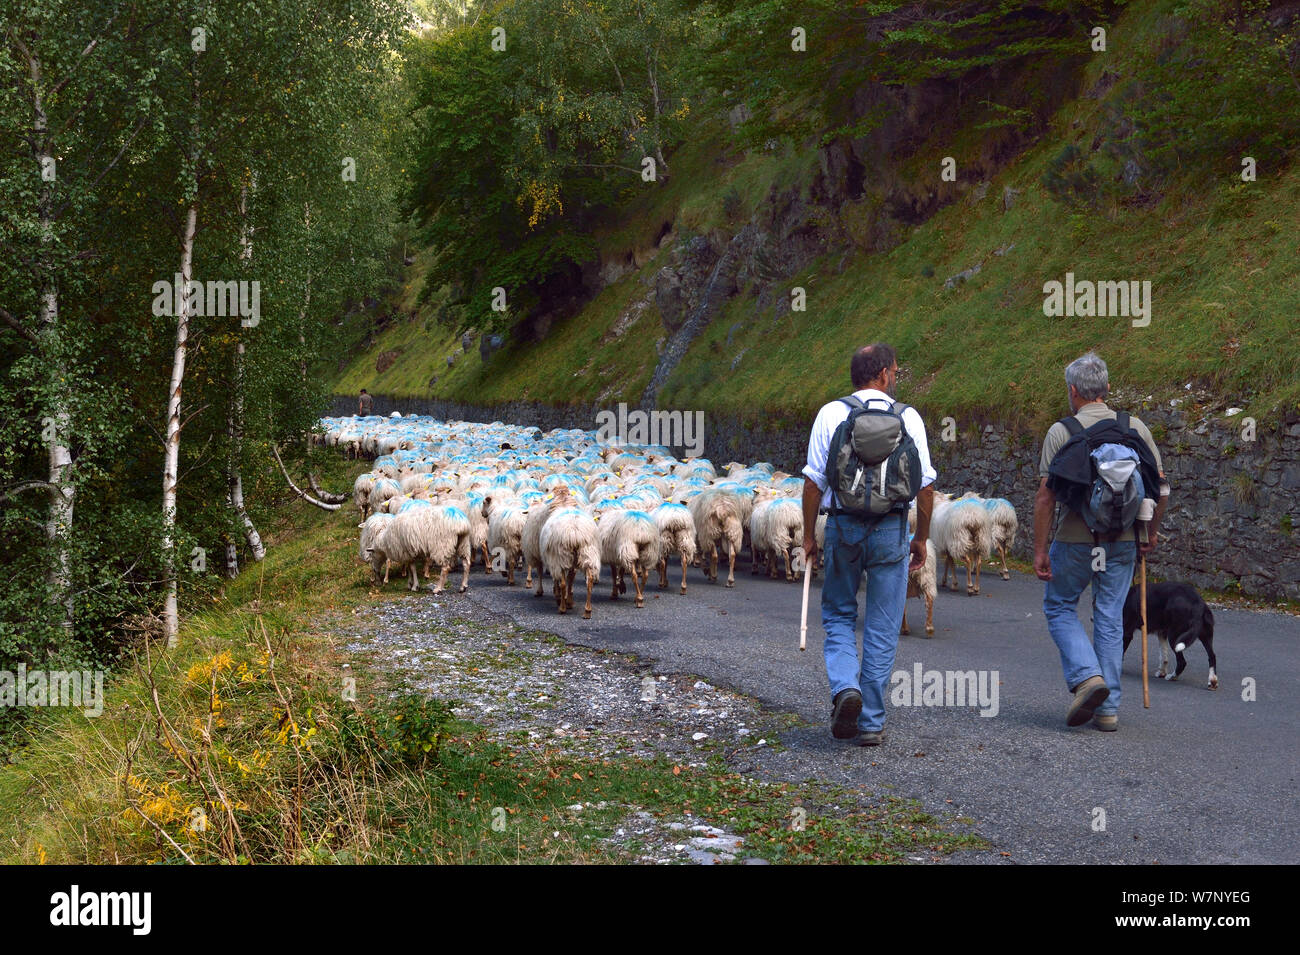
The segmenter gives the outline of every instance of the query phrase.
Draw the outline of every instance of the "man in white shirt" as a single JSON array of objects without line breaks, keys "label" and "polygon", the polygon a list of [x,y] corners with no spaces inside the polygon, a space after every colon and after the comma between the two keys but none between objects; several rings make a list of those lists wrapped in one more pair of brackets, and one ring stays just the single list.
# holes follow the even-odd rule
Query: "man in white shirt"
[{"label": "man in white shirt", "polygon": [[[804,532],[803,546],[807,561],[816,558],[815,522],[820,508],[828,510],[825,538],[825,579],[822,589],[822,619],[826,634],[824,653],[832,700],[832,734],[839,739],[855,739],[861,745],[878,745],[883,739],[885,694],[893,668],[905,600],[909,570],[922,566],[925,560],[936,473],[931,463],[924,424],[917,410],[909,407],[902,413],[903,425],[918,449],[922,472],[921,491],[917,498],[917,530],[909,548],[906,513],[888,515],[873,522],[848,514],[834,514],[834,493],[829,487],[827,460],[833,434],[850,413],[850,405],[838,399],[821,407],[810,434],[803,496]],[[886,344],[878,343],[861,348],[851,359],[850,372],[855,397],[870,407],[892,408],[897,370],[896,351]],[[860,663],[857,650],[857,595],[864,570],[867,576],[863,647]]]}]

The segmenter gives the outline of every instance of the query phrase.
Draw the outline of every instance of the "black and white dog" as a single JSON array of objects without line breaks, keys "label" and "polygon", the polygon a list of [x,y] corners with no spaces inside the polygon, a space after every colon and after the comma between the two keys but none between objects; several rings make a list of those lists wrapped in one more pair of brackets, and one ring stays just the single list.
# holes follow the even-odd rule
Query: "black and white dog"
[{"label": "black and white dog", "polygon": [[[1155,675],[1170,681],[1177,679],[1187,666],[1183,651],[1199,639],[1206,649],[1209,663],[1208,689],[1218,689],[1216,658],[1213,648],[1214,619],[1211,610],[1192,586],[1185,583],[1157,583],[1147,588],[1147,631],[1159,635],[1162,657],[1160,669]],[[1123,615],[1124,647],[1126,652],[1135,631],[1140,631],[1142,620],[1139,586],[1133,584],[1127,597]],[[1176,671],[1169,673],[1169,649],[1172,644],[1176,658]]]}]

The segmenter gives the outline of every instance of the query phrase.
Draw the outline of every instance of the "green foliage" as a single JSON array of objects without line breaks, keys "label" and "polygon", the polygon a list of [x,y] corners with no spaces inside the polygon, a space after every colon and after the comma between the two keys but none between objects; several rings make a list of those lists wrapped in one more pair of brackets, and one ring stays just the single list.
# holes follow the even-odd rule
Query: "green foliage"
[{"label": "green foliage", "polygon": [[1139,93],[1129,108],[1134,130],[1126,140],[1142,150],[1156,168],[1166,173],[1211,174],[1240,170],[1241,157],[1249,155],[1276,168],[1300,139],[1300,40],[1293,17],[1288,28],[1270,26],[1270,0],[1183,0],[1174,5],[1159,52],[1139,77]]},{"label": "green foliage", "polygon": [[1048,164],[1041,181],[1051,195],[1071,209],[1076,211],[1096,207],[1102,196],[1102,185],[1100,177],[1087,158],[1077,146],[1068,143]]},{"label": "green foliage", "polygon": [[381,700],[366,709],[354,708],[345,712],[342,721],[345,744],[360,752],[365,751],[362,740],[370,742],[378,752],[399,762],[410,764],[436,764],[439,760],[443,743],[450,738],[458,723],[452,711],[453,703],[411,692],[400,692],[393,697]]}]

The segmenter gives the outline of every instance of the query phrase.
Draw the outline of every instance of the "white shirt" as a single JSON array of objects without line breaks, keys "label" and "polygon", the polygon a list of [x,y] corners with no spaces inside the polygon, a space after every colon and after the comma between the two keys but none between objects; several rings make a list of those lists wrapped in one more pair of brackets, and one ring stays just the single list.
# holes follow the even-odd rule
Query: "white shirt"
[{"label": "white shirt", "polygon": [[[812,428],[808,448],[807,463],[801,473],[822,490],[822,507],[830,507],[832,503],[826,472],[830,443],[836,428],[849,416],[850,406],[839,398],[820,408]],[[916,409],[908,406],[902,415],[904,427],[917,447],[922,468],[922,487],[928,486],[937,480],[937,473],[931,463],[924,424]],[[891,407],[894,400],[883,392],[875,389],[865,389],[853,393],[862,402],[883,402],[885,408]]]}]

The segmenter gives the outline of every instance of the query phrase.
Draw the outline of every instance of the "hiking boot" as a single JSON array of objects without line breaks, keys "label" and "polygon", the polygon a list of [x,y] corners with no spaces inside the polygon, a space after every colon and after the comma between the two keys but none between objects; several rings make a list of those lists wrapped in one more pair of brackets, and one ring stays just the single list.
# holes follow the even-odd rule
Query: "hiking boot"
[{"label": "hiking boot", "polygon": [[1101,676],[1095,676],[1089,678],[1075,688],[1073,700],[1067,712],[1067,726],[1076,727],[1088,722],[1099,705],[1109,697],[1109,689]]},{"label": "hiking boot", "polygon": [[863,731],[858,734],[856,741],[857,746],[872,747],[881,745],[885,738],[885,731],[883,729],[872,731]]},{"label": "hiking boot", "polygon": [[852,688],[846,688],[838,693],[833,700],[832,727],[832,734],[835,739],[853,739],[857,734],[857,725],[862,706],[862,699],[859,690]]},{"label": "hiking boot", "polygon": [[1118,718],[1117,714],[1105,714],[1095,713],[1092,719],[1093,725],[1099,730],[1105,732],[1113,732],[1117,731],[1118,725]]}]

